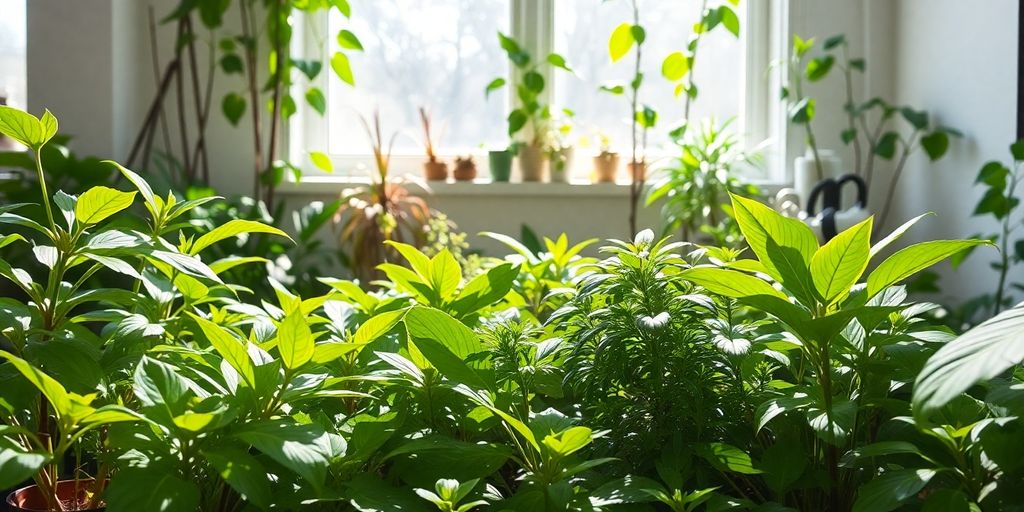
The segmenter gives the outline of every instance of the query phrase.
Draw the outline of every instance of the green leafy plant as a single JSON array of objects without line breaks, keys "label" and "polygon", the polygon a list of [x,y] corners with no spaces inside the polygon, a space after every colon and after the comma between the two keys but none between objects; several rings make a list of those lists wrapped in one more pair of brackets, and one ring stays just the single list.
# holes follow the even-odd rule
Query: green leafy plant
[{"label": "green leafy plant", "polygon": [[[515,93],[517,100],[517,107],[510,112],[507,119],[509,137],[514,137],[526,128],[523,143],[528,145],[547,150],[551,145],[549,125],[552,119],[552,110],[550,105],[544,103],[546,80],[551,79],[551,72],[556,68],[573,73],[563,56],[556,53],[549,54],[544,61],[535,61],[529,52],[517,41],[499,31],[498,36],[499,44],[515,67]],[[485,89],[485,95],[502,88],[507,84],[507,79],[499,77],[489,82]]]},{"label": "green leafy plant", "polygon": [[390,260],[385,241],[410,243],[418,247],[424,245],[424,228],[428,225],[432,212],[425,201],[408,190],[403,179],[390,176],[391,147],[396,134],[386,141],[382,129],[379,112],[375,111],[372,126],[365,118],[361,118],[372,147],[376,169],[371,173],[369,185],[344,191],[342,199],[343,203],[334,219],[340,231],[339,241],[346,251],[353,274],[367,286],[378,275],[377,266]]},{"label": "green leafy plant", "polygon": [[[808,145],[813,155],[818,180],[825,179],[815,137],[811,124],[818,106],[813,98],[805,96],[803,80],[818,82],[826,78],[835,67],[843,74],[845,101],[843,108],[848,124],[839,136],[844,145],[852,145],[854,159],[853,172],[864,179],[870,190],[873,182],[876,159],[896,162],[887,190],[887,194],[879,214],[877,226],[882,228],[886,226],[896,190],[910,155],[919,148],[923,149],[929,160],[933,162],[942,158],[948,150],[950,138],[962,135],[956,129],[940,125],[933,125],[927,112],[904,106],[893,105],[878,96],[861,103],[854,97],[853,78],[855,72],[863,73],[867,67],[864,59],[851,57],[847,38],[841,34],[825,39],[822,54],[806,59],[814,45],[814,38],[804,40],[794,34],[792,55],[789,62],[789,84],[783,88],[782,97],[790,101],[790,121],[804,126]],[[903,133],[892,124],[901,117],[909,128],[909,133]]]},{"label": "green leafy plant", "polygon": [[681,232],[681,240],[690,241],[698,232],[711,237],[718,246],[738,246],[740,237],[738,227],[728,211],[728,195],[732,193],[748,197],[760,196],[757,186],[743,183],[737,175],[738,168],[754,161],[756,157],[742,150],[737,139],[729,130],[730,121],[720,124],[712,120],[705,120],[699,126],[677,132],[676,142],[681,153],[672,164],[661,167],[654,175],[647,192],[646,206],[650,206],[663,199],[662,214],[664,221],[663,235],[675,231]]},{"label": "green leafy plant", "polygon": [[[999,232],[986,237],[992,242],[998,244],[1000,251],[1000,259],[991,266],[999,274],[993,292],[972,300],[968,306],[989,306],[991,315],[996,315],[1003,309],[1013,303],[1011,289],[1024,290],[1024,283],[1008,283],[1011,270],[1024,260],[1024,239],[1013,240],[1016,232],[1024,223],[1024,219],[1016,217],[1020,200],[1016,191],[1024,178],[1019,170],[1024,159],[1024,141],[1018,141],[1009,147],[1014,162],[1009,167],[997,161],[988,162],[980,169],[975,182],[987,189],[973,212],[973,216],[992,216],[999,224]],[[971,252],[964,252],[955,261],[956,266],[960,264]],[[974,237],[983,237],[977,233]]]},{"label": "green leafy plant", "polygon": [[459,504],[473,489],[478,483],[477,478],[461,484],[458,480],[448,479],[439,479],[435,485],[435,493],[425,489],[415,489],[417,495],[435,505],[440,512],[468,512],[472,509],[489,504],[484,500],[478,500],[463,504]]}]

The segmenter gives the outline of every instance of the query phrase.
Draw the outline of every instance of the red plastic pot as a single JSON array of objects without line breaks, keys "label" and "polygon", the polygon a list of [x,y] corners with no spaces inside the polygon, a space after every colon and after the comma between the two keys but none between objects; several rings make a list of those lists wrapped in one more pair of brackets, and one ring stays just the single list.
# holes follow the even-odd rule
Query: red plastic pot
[{"label": "red plastic pot", "polygon": [[[81,508],[89,498],[95,481],[91,479],[84,479],[80,480],[68,480],[57,482],[57,497],[65,506],[66,510],[73,511],[105,511],[105,506],[87,509]],[[30,485],[10,493],[6,500],[9,510],[14,511],[37,512],[44,512],[50,510],[47,501],[36,485]]]}]

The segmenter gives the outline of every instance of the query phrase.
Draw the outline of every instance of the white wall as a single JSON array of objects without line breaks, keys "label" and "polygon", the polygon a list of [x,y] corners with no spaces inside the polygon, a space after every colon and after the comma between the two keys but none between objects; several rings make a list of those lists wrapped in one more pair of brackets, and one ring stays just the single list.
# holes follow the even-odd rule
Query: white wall
[{"label": "white wall", "polygon": [[[995,222],[970,217],[983,189],[974,186],[975,175],[984,162],[995,159],[1009,163],[1009,144],[1015,140],[1017,76],[1018,2],[1014,0],[987,0],[983,2],[967,2],[960,0],[900,0],[895,11],[893,86],[896,101],[928,110],[938,122],[961,130],[967,136],[953,142],[948,157],[931,164],[925,155],[918,153],[909,161],[899,191],[893,218],[902,221],[926,211],[935,211],[936,217],[923,222],[907,237],[913,240],[966,237],[979,233],[997,233]],[[986,248],[977,252],[956,273],[946,264],[939,267],[947,300],[962,300],[993,289],[997,280],[988,263],[996,258],[996,250]],[[1024,271],[1018,267],[1015,279],[1024,281]]]}]

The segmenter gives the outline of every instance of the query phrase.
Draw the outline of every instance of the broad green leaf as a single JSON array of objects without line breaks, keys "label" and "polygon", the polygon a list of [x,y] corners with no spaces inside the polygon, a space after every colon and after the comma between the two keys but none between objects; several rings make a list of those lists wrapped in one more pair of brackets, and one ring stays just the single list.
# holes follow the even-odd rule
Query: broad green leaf
[{"label": "broad green leaf", "polygon": [[759,295],[765,295],[780,298],[786,300],[786,296],[767,282],[758,278],[738,271],[720,268],[704,267],[693,267],[682,272],[681,276],[690,281],[703,287],[713,293],[733,298],[742,298]]},{"label": "broad green leaf", "polygon": [[222,112],[228,120],[233,126],[237,126],[246,109],[246,99],[238,93],[232,92],[225,95],[222,100]]},{"label": "broad green leaf", "polygon": [[327,104],[326,103],[326,98],[321,90],[316,87],[311,87],[305,94],[305,98],[308,104],[322,116],[326,113]]},{"label": "broad green leaf", "polygon": [[915,244],[898,251],[881,263],[869,276],[867,282],[867,294],[868,298],[872,297],[882,290],[907,278],[916,273],[968,248],[991,243],[981,240],[937,240]]},{"label": "broad green leaf", "polygon": [[106,160],[101,163],[113,166],[127,179],[135,186],[146,202],[155,211],[159,211],[159,203],[155,200],[155,195],[151,187],[145,179],[136,173],[122,166],[117,162],[110,160]]},{"label": "broad green leaf", "polygon": [[918,494],[937,473],[932,469],[900,469],[887,472],[862,485],[859,489],[857,499],[853,507],[853,512],[886,512],[897,509],[906,500]]},{"label": "broad green leaf", "polygon": [[754,467],[751,457],[740,449],[734,446],[723,443],[716,442],[697,446],[696,453],[706,460],[713,466],[723,472],[731,472],[745,474],[760,474],[762,471]]},{"label": "broad green leaf", "polygon": [[254,263],[265,263],[269,260],[265,258],[253,256],[244,257],[234,256],[228,256],[210,264],[209,267],[215,274],[219,274],[240,265]]},{"label": "broad green leaf", "polygon": [[879,156],[890,161],[895,156],[898,144],[901,140],[898,133],[890,131],[882,135],[875,147],[874,153]]},{"label": "broad green leaf", "polygon": [[246,451],[228,446],[214,447],[203,450],[202,454],[206,459],[227,483],[244,499],[261,508],[267,508],[272,498],[271,493],[272,485],[268,477],[267,471],[260,462]]},{"label": "broad green leaf", "polygon": [[670,81],[677,81],[682,79],[689,71],[689,59],[681,52],[675,52],[668,55],[663,61],[661,71],[663,76]]},{"label": "broad green leaf", "polygon": [[47,453],[26,451],[23,447],[7,437],[0,437],[0,485],[5,489],[11,489],[21,484],[32,477],[45,465],[50,462],[51,458]]},{"label": "broad green leaf", "polygon": [[593,438],[593,433],[590,428],[579,426],[573,426],[557,434],[552,435],[548,435],[543,438],[542,443],[550,449],[557,455],[562,457],[570,455],[590,444]]},{"label": "broad green leaf", "polygon": [[1002,374],[1008,369],[1024,361],[1024,303],[1006,311],[968,331],[956,339],[944,345],[930,357],[918,375],[913,390],[913,404],[915,416],[923,419],[980,381],[986,381]]},{"label": "broad green leaf", "polygon": [[284,318],[278,327],[277,335],[279,351],[285,368],[293,370],[309,362],[313,355],[315,348],[314,338],[305,316],[301,308],[296,308]]},{"label": "broad green leaf", "polygon": [[573,71],[568,65],[565,58],[561,55],[556,53],[550,53],[547,58],[547,62],[553,66],[561,69],[570,73],[573,73]]},{"label": "broad green leaf", "polygon": [[161,361],[146,356],[142,357],[134,373],[132,392],[144,406],[152,407],[157,406],[164,407],[172,414],[179,414],[181,409],[193,394],[188,387],[188,381],[180,375],[178,369]]},{"label": "broad green leaf", "polygon": [[461,282],[462,270],[458,262],[448,249],[443,249],[431,259],[431,267],[430,274],[432,282],[432,286],[435,291],[442,300],[448,300],[456,290]]},{"label": "broad green leaf", "polygon": [[849,291],[866,269],[870,254],[870,242],[873,218],[871,217],[842,232],[816,251],[812,259],[810,268],[815,287],[828,304]]},{"label": "broad green leaf", "polygon": [[528,120],[527,114],[521,109],[515,109],[509,113],[507,118],[508,126],[508,135],[511,136],[513,135],[523,128]]},{"label": "broad green leaf", "polygon": [[871,247],[870,258],[874,258],[890,245],[897,240],[919,221],[925,217],[935,215],[930,212],[928,213],[922,214],[906,222],[892,232],[879,242]]},{"label": "broad green leaf", "polygon": [[726,5],[720,5],[718,10],[722,25],[731,33],[738,38],[740,34],[740,21],[735,11],[734,11]]},{"label": "broad green leaf", "polygon": [[78,221],[86,226],[98,223],[112,215],[131,206],[135,196],[136,192],[124,192],[103,186],[98,186],[90,189],[81,195],[76,203],[75,214]]},{"label": "broad green leaf", "polygon": [[57,121],[48,110],[44,112],[42,121],[31,114],[9,106],[0,105],[0,132],[23,145],[32,149],[38,149],[51,139],[57,129]]},{"label": "broad green leaf", "polygon": [[944,156],[949,146],[949,138],[948,134],[942,131],[936,131],[922,137],[920,141],[921,146],[925,151],[931,161],[936,161]]},{"label": "broad green leaf", "polygon": [[826,77],[833,66],[834,62],[834,57],[831,55],[824,55],[810,60],[807,65],[805,74],[809,82],[818,81]]},{"label": "broad green leaf", "polygon": [[473,386],[478,389],[489,387],[483,378],[465,362],[467,357],[483,350],[484,346],[469,328],[440,310],[415,305],[405,317],[405,322],[411,341],[427,360],[442,374],[453,381]]},{"label": "broad green leaf", "polygon": [[347,29],[343,29],[338,32],[336,39],[339,47],[346,49],[360,51],[364,49],[360,41],[356,35]]},{"label": "broad green leaf", "polygon": [[401,309],[382,313],[372,317],[359,327],[353,336],[352,342],[361,346],[365,345],[390,332],[404,317],[408,313],[409,309]]},{"label": "broad green leaf", "polygon": [[196,315],[189,313],[206,338],[213,347],[230,366],[236,370],[250,387],[255,387],[255,375],[253,362],[248,352],[246,342],[237,338],[224,328],[210,321]]},{"label": "broad green leaf", "polygon": [[425,282],[432,282],[432,264],[430,259],[418,249],[411,245],[393,241],[385,241],[386,244],[396,249],[409,263],[413,271]]},{"label": "broad green leaf", "polygon": [[190,254],[197,254],[206,248],[220,241],[243,234],[252,233],[265,233],[283,237],[292,240],[289,236],[281,230],[263,223],[255,221],[239,219],[234,219],[220,226],[201,236],[191,247]]},{"label": "broad green leaf", "polygon": [[346,83],[352,86],[355,86],[354,76],[353,74],[348,56],[341,52],[335,52],[332,57],[330,63],[332,69],[339,78]]},{"label": "broad green leaf", "polygon": [[53,407],[58,419],[73,414],[75,407],[71,397],[64,387],[58,381],[31,365],[26,361],[10,353],[0,350],[0,357],[11,363],[18,372],[38,389],[47,399]]},{"label": "broad green leaf", "polygon": [[819,245],[813,231],[800,220],[785,217],[755,200],[732,194],[733,210],[739,225],[751,248],[770,274],[778,268],[771,263],[767,253],[767,240],[772,238],[780,247],[796,249],[805,265],[809,265]]},{"label": "broad green leaf", "polygon": [[73,228],[75,217],[75,205],[77,201],[77,196],[68,195],[63,190],[58,190],[53,196],[53,201],[57,206],[65,220],[69,230]]},{"label": "broad green leaf", "polygon": [[218,283],[222,283],[221,279],[206,265],[197,257],[177,252],[163,251],[152,251],[150,261],[156,263],[161,262],[180,272],[193,277],[208,279]]},{"label": "broad green leaf", "polygon": [[627,22],[624,22],[616,27],[611,34],[608,45],[609,55],[612,62],[616,62],[626,55],[632,47],[636,41],[633,32],[633,25]]},{"label": "broad green leaf", "polygon": [[332,453],[331,444],[326,433],[314,424],[299,425],[282,421],[269,421],[261,423],[254,423],[244,426],[236,435],[275,461],[311,483],[316,489],[320,489],[325,481],[329,460],[341,453]]},{"label": "broad green leaf", "polygon": [[195,483],[178,478],[175,471],[171,471],[166,467],[155,465],[151,467],[127,467],[119,471],[104,496],[109,510],[128,510],[170,512],[194,512],[199,509],[200,492]]},{"label": "broad green leaf", "polygon": [[485,273],[478,275],[467,284],[460,292],[458,296],[451,304],[449,309],[459,317],[472,314],[502,299],[508,293],[519,274],[519,268],[511,263],[503,263],[492,268]]},{"label": "broad green leaf", "polygon": [[324,152],[312,151],[309,155],[312,162],[316,167],[328,173],[333,173],[334,169],[333,162]]}]

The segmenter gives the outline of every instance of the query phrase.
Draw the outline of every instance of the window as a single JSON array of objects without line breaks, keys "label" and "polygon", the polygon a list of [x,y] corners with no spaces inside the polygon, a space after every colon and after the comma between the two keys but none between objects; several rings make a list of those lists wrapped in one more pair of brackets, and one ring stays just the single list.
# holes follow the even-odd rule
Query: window
[{"label": "window", "polygon": [[[632,74],[632,54],[614,64],[608,60],[608,37],[618,24],[633,20],[629,1],[559,0],[390,0],[360,3],[351,20],[344,20],[336,10],[311,23],[318,29],[304,32],[302,46],[309,55],[323,55],[329,38],[345,27],[360,37],[365,51],[349,54],[357,85],[352,89],[328,73],[321,74],[321,88],[327,92],[327,114],[321,117],[301,107],[290,134],[294,162],[305,162],[308,173],[319,174],[304,158],[309,151],[329,152],[338,174],[362,176],[371,162],[369,145],[358,115],[368,116],[379,107],[385,131],[400,131],[394,145],[392,172],[419,172],[423,151],[417,107],[429,107],[436,132],[440,132],[439,153],[447,157],[469,153],[483,154],[485,147],[502,147],[508,143],[506,118],[512,102],[505,88],[485,99],[484,88],[494,77],[508,77],[510,65],[496,38],[497,31],[510,33],[537,57],[555,51],[565,56],[576,76],[556,70],[547,92],[553,105],[575,111],[575,129],[569,140],[585,152],[596,151],[594,135],[607,134],[615,151],[628,152],[630,145],[628,110],[624,98],[599,91],[601,83],[627,81]],[[767,138],[777,126],[767,121],[773,110],[766,95],[772,86],[764,73],[775,45],[769,43],[770,2],[740,2],[741,36],[739,40],[725,30],[715,30],[702,39],[695,72],[699,94],[691,107],[691,119],[714,115],[721,121],[736,117],[733,125],[753,145]],[[650,133],[649,153],[673,154],[666,132],[683,118],[684,100],[674,95],[674,86],[661,77],[661,61],[671,52],[683,50],[699,17],[699,3],[640,0],[640,23],[647,28],[643,69],[646,79],[640,100],[659,112],[658,129]],[[488,159],[477,158],[478,167]]]},{"label": "window", "polygon": [[[357,81],[371,86],[351,88],[333,79],[330,86],[329,123],[329,152],[337,154],[364,154],[368,151],[364,131],[352,110],[355,105],[380,108],[383,126],[388,130],[407,129],[420,126],[418,108],[424,105],[430,112],[446,147],[465,152],[483,143],[500,143],[503,138],[502,125],[490,121],[503,116],[504,102],[500,94],[487,100],[482,93],[488,82],[505,72],[503,54],[494,42],[497,31],[508,31],[509,9],[507,0],[396,0],[387,2],[364,2],[352,22],[352,29],[364,43],[365,52],[354,52],[351,57]],[[394,153],[400,155],[423,154],[423,148],[418,131],[414,134],[400,133],[395,142]],[[342,28],[339,12],[332,10],[328,33],[333,34]]]},{"label": "window", "polygon": [[[611,95],[598,89],[598,84],[610,82],[625,84],[631,79],[635,60],[632,54],[615,63],[609,62],[607,41],[614,28],[625,21],[632,21],[632,11],[628,0],[598,3],[592,0],[557,0],[555,4],[555,48],[572,64],[578,78],[561,72],[556,74],[555,103],[576,112],[576,126],[584,133],[602,132],[609,137],[613,148],[625,154],[631,146],[629,108],[624,97]],[[699,21],[700,2],[640,1],[640,24],[647,28],[648,37],[643,46],[642,71],[646,79],[641,91],[641,102],[649,105],[659,113],[658,129],[651,132],[650,147],[653,152],[669,142],[666,127],[676,124],[683,118],[684,100],[674,95],[674,86],[661,78],[661,63],[668,54],[685,48],[693,25]],[[702,39],[694,72],[699,93],[691,108],[691,118],[697,119],[713,115],[722,121],[739,115],[744,87],[743,44],[725,30],[714,30]],[[746,28],[745,20],[741,19],[741,27]]]},{"label": "window", "polygon": [[27,103],[26,90],[26,0],[0,0],[0,30],[0,103],[5,102],[9,105],[25,108]]}]

